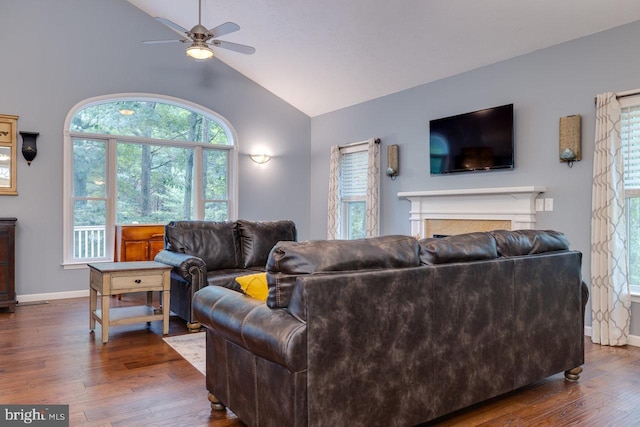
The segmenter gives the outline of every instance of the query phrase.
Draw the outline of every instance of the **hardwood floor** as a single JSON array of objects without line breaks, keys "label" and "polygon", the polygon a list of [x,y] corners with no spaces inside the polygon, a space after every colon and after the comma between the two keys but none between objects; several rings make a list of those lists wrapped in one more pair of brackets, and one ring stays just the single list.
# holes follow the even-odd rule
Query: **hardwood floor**
[{"label": "hardwood floor", "polygon": [[[88,331],[89,313],[88,298],[51,301],[47,304],[18,306],[14,314],[0,309],[0,404],[69,404],[71,426],[240,426],[244,425],[230,412],[212,412],[206,398],[205,377],[161,340],[161,322],[153,322],[149,329],[144,323],[110,328],[109,344],[103,346],[100,342],[100,325],[93,334]],[[436,426],[640,426],[640,347],[615,348],[596,346],[586,340],[586,363],[579,382],[567,382],[560,373],[538,383],[431,423]],[[185,323],[177,317],[171,317],[170,336],[187,333]],[[113,306],[143,302],[143,295],[125,294],[120,301],[112,299]]]}]

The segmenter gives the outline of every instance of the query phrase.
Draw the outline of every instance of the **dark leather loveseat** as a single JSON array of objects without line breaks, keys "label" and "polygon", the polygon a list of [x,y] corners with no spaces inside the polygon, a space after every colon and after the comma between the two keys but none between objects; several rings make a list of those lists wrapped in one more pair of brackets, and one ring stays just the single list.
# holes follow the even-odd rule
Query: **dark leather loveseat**
[{"label": "dark leather loveseat", "polygon": [[263,271],[270,251],[278,241],[296,241],[297,234],[294,222],[286,220],[278,221],[255,221],[240,220],[233,222],[191,221],[172,221],[165,226],[165,249],[155,257],[156,261],[170,265],[174,267],[171,273],[171,289],[170,310],[187,321],[188,329],[196,331],[200,329],[200,325],[194,318],[192,308],[192,299],[195,292],[208,285],[222,286],[240,291],[240,286],[234,281],[235,277]]},{"label": "dark leather loveseat", "polygon": [[581,253],[570,250],[565,235],[552,231],[525,230],[478,233],[418,241],[408,236],[391,236],[353,241],[280,242],[272,251],[267,264],[269,293],[266,303],[226,288],[210,286],[197,292],[194,298],[195,317],[207,329],[206,384],[213,407],[226,406],[249,426],[414,426],[564,371],[568,379],[577,380],[584,360],[584,307],[589,294],[581,278]]}]

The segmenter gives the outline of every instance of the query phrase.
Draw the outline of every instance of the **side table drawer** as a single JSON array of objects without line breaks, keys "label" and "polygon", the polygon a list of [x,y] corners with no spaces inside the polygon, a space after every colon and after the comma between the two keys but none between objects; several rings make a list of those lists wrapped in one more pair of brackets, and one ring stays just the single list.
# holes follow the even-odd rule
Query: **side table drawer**
[{"label": "side table drawer", "polygon": [[163,274],[135,275],[128,275],[121,276],[113,275],[111,281],[111,286],[112,290],[123,290],[140,288],[157,287],[162,288],[163,282]]}]

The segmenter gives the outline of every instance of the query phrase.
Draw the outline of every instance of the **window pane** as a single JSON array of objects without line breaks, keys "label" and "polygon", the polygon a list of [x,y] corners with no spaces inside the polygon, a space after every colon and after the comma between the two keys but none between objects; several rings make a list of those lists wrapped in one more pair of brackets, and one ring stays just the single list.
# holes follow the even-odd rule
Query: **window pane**
[{"label": "window pane", "polygon": [[225,221],[229,219],[228,212],[228,202],[209,202],[205,204],[205,209],[204,220],[211,221]]},{"label": "window pane", "polygon": [[191,219],[193,207],[192,187],[193,179],[193,149],[143,144],[124,143],[119,142],[117,146],[117,222],[122,224],[141,223],[139,224],[164,223],[174,220]]},{"label": "window pane", "polygon": [[219,123],[200,114],[175,105],[150,101],[115,101],[89,106],[79,111],[74,117],[71,124],[71,132],[77,132],[142,137],[155,139],[198,142],[226,145],[230,144],[227,134]]},{"label": "window pane", "polygon": [[635,285],[640,285],[640,198],[627,198],[628,228],[628,247],[629,269],[630,284]]},{"label": "window pane", "polygon": [[73,167],[74,174],[73,189],[74,197],[101,198],[105,197],[106,169],[106,141],[77,139],[73,139]]},{"label": "window pane", "polygon": [[351,240],[355,239],[366,238],[366,219],[365,215],[366,209],[366,201],[360,201],[358,202],[351,202],[347,203],[347,239]]},{"label": "window pane", "polygon": [[203,163],[203,177],[204,199],[211,200],[226,200],[228,196],[227,178],[228,174],[228,151],[218,150],[211,150],[207,149],[203,151],[204,160]]},{"label": "window pane", "polygon": [[106,252],[106,242],[105,238],[106,222],[106,200],[76,200],[74,203],[74,228],[73,251],[75,259],[87,259],[104,257]]}]

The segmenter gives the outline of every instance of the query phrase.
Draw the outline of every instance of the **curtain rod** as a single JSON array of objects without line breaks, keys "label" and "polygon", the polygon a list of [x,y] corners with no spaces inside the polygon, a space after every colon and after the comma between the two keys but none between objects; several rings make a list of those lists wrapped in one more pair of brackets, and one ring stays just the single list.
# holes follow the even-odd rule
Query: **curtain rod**
[{"label": "curtain rod", "polygon": [[[343,145],[339,145],[339,148],[345,148],[353,146],[368,144],[369,140],[369,139],[363,141],[345,144]],[[374,138],[374,143],[378,144],[382,143],[381,142],[380,138]]]},{"label": "curtain rod", "polygon": [[[633,90],[621,92],[615,94],[617,100],[618,99],[623,98],[631,96],[640,95],[640,89],[635,89],[637,90]],[[597,104],[597,97],[594,97],[594,103]]]}]

